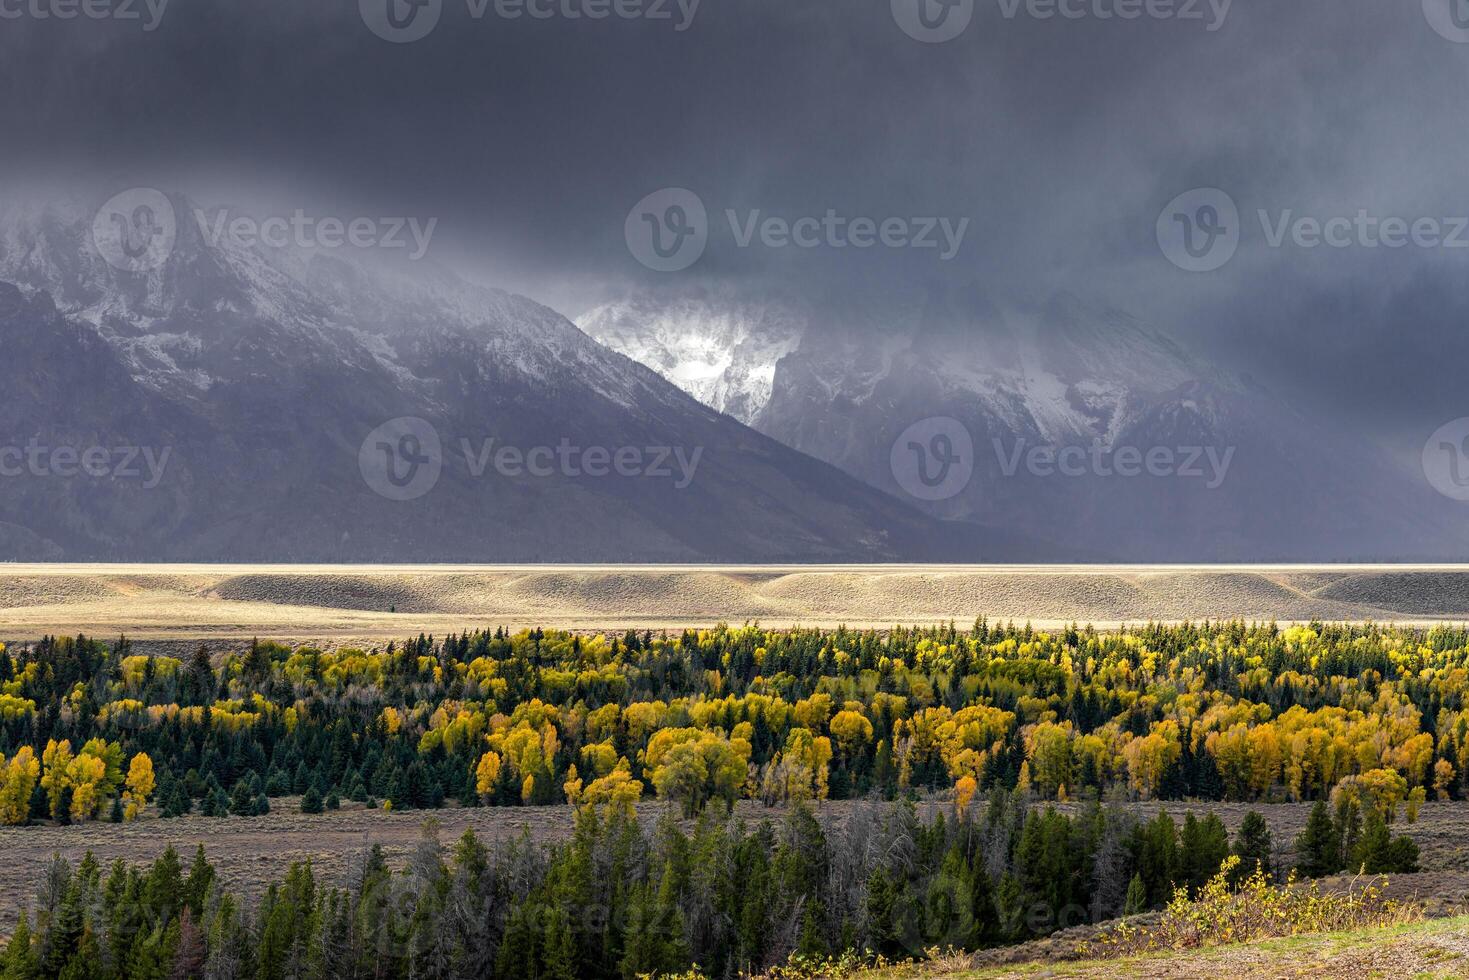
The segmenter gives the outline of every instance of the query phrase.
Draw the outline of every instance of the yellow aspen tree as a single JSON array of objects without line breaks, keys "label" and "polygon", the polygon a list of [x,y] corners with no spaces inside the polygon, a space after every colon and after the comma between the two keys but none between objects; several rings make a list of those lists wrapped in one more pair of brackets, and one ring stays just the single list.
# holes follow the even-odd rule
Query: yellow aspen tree
[{"label": "yellow aspen tree", "polygon": [[575,805],[579,802],[583,786],[583,782],[579,777],[575,764],[568,767],[566,780],[563,784],[563,790],[569,803]]},{"label": "yellow aspen tree", "polygon": [[70,814],[74,820],[83,821],[95,817],[104,797],[103,788],[106,780],[107,770],[105,761],[97,755],[81,754],[73,758],[68,767],[68,777],[72,790]]},{"label": "yellow aspen tree", "polygon": [[1441,758],[1434,764],[1434,785],[1436,797],[1440,800],[1448,800],[1450,796],[1450,791],[1456,775],[1454,765],[1446,759]]},{"label": "yellow aspen tree", "polygon": [[22,746],[8,762],[0,755],[0,823],[8,825],[22,825],[28,820],[30,799],[40,772],[40,764],[30,746]]},{"label": "yellow aspen tree", "polygon": [[49,810],[53,819],[59,819],[62,812],[62,802],[64,790],[70,785],[69,769],[72,758],[70,740],[57,741],[53,739],[48,741],[42,755],[42,769],[41,784],[47,796]]},{"label": "yellow aspen tree", "polygon": [[582,794],[581,799],[583,804],[595,806],[605,804],[614,810],[630,816],[634,813],[634,805],[642,796],[644,785],[641,781],[631,779],[630,766],[626,759],[622,759],[611,773],[588,784]]},{"label": "yellow aspen tree", "polygon": [[476,768],[476,790],[483,797],[487,797],[493,793],[499,774],[502,763],[502,758],[497,752],[487,751],[482,755]]},{"label": "yellow aspen tree", "polygon": [[155,774],[151,759],[147,754],[139,752],[132,759],[126,780],[124,819],[128,821],[136,819],[144,808],[155,786]]},{"label": "yellow aspen tree", "polygon": [[966,815],[977,790],[977,783],[973,776],[962,776],[957,782],[955,789],[955,808],[961,818]]}]

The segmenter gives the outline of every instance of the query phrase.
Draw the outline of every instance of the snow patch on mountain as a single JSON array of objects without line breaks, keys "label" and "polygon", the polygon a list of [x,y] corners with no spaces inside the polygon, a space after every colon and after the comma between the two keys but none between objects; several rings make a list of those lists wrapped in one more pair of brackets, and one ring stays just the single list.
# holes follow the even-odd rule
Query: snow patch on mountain
[{"label": "snow patch on mountain", "polygon": [[[590,339],[565,317],[531,299],[465,280],[427,262],[412,263],[367,252],[276,248],[207,233],[197,216],[206,213],[183,196],[173,195],[178,239],[163,265],[139,275],[109,266],[92,241],[92,213],[75,203],[0,206],[0,279],[50,296],[60,312],[89,325],[115,349],[137,383],[183,397],[204,392],[220,380],[246,380],[263,369],[299,367],[304,351],[334,351],[346,363],[372,363],[406,387],[420,388],[448,349],[470,356],[484,375],[554,388],[571,375],[623,409],[652,398],[666,401],[670,393],[639,367],[629,371],[621,359]],[[249,348],[241,348],[240,327],[249,327]]]},{"label": "snow patch on mountain", "polygon": [[654,370],[703,404],[752,425],[771,397],[778,361],[797,348],[806,325],[803,315],[778,303],[743,302],[726,293],[698,291],[669,299],[645,292],[598,305],[578,318],[577,325],[593,339]]}]

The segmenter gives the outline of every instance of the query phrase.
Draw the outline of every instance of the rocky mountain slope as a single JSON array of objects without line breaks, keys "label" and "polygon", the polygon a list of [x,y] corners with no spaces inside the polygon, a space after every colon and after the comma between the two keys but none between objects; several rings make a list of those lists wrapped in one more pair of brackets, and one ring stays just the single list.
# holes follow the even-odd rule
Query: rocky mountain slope
[{"label": "rocky mountain slope", "polygon": [[653,369],[703,403],[748,424],[754,423],[771,397],[777,362],[798,346],[806,324],[805,316],[784,304],[747,302],[731,291],[698,288],[665,301],[640,292],[602,303],[577,318],[577,325],[597,341]]},{"label": "rocky mountain slope", "polygon": [[428,266],[403,267],[214,239],[193,219],[193,203],[170,195],[177,233],[166,254],[147,268],[122,268],[103,257],[89,208],[51,205],[8,211],[0,220],[0,345],[10,369],[0,391],[0,446],[31,454],[0,456],[0,554],[9,559],[352,561],[888,560],[1015,557],[1002,535],[948,526],[699,403],[657,374],[597,344],[562,316],[524,297],[469,284]]},{"label": "rocky mountain slope", "polygon": [[[677,379],[685,373],[683,348],[665,338],[694,337],[707,362],[724,365],[721,379],[767,371],[772,377],[768,400],[746,412],[752,426],[938,516],[1046,535],[1075,549],[1128,561],[1449,560],[1469,555],[1469,528],[1460,505],[1434,494],[1415,467],[1405,466],[1368,441],[1195,354],[1167,334],[1114,309],[1098,308],[1064,292],[1037,303],[1000,305],[979,290],[934,290],[904,296],[842,297],[796,306],[714,298],[696,304],[677,291],[666,303],[650,292],[583,320],[610,345]],[[914,479],[921,464],[937,479],[943,452],[962,441],[967,472],[930,492]],[[740,341],[759,324],[780,324],[779,343],[751,353]]]}]

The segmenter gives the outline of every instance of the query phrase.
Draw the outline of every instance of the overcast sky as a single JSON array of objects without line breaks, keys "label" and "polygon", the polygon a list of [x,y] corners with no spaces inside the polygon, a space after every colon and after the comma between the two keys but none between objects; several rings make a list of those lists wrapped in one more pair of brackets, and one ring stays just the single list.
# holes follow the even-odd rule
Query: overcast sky
[{"label": "overcast sky", "polygon": [[[1419,0],[1239,0],[1228,8],[1179,0],[1201,19],[1138,17],[1101,19],[1119,0],[1070,0],[1083,17],[1038,19],[1009,0],[977,0],[969,27],[944,43],[922,43],[904,32],[917,0],[702,0],[686,25],[690,0],[655,0],[669,18],[543,19],[472,16],[469,0],[443,0],[437,26],[419,41],[391,44],[368,27],[387,0],[170,0],[154,30],[147,0],[127,0],[141,19],[36,18],[69,0],[0,0],[0,165],[19,186],[40,179],[101,198],[135,184],[183,189],[204,202],[323,214],[438,217],[435,258],[574,314],[611,288],[672,281],[637,264],[624,242],[624,220],[638,199],[665,186],[694,190],[712,215],[709,250],[684,276],[761,290],[774,281],[825,296],[853,285],[976,284],[996,298],[1067,290],[1125,309],[1277,384],[1289,384],[1374,431],[1422,433],[1469,411],[1463,376],[1469,357],[1469,247],[1363,247],[1270,246],[1258,215],[1438,219],[1446,236],[1469,208],[1469,45],[1440,36]],[[919,249],[739,249],[723,211],[784,216],[968,218],[963,247],[950,262]],[[1157,241],[1158,216],[1174,197],[1199,186],[1224,189],[1240,210],[1238,254],[1216,272],[1186,272],[1168,261]],[[594,9],[599,0],[555,0],[557,8]]]}]

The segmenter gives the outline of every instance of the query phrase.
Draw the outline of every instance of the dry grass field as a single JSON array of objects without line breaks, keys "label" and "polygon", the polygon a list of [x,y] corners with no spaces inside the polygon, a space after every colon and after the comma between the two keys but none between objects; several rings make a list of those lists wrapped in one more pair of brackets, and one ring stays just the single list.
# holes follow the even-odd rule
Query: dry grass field
[{"label": "dry grass field", "polygon": [[1013,566],[841,566],[777,567],[647,566],[209,566],[0,564],[0,639],[26,640],[50,633],[122,634],[141,640],[189,640],[251,636],[335,643],[393,638],[421,631],[444,632],[472,625],[541,626],[575,629],[676,628],[755,621],[767,626],[880,626],[972,620],[979,615],[1054,626],[1076,621],[1100,626],[1238,617],[1256,621],[1357,620],[1406,623],[1469,620],[1469,566]]}]

